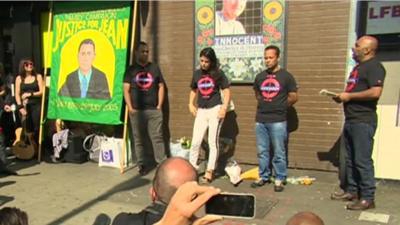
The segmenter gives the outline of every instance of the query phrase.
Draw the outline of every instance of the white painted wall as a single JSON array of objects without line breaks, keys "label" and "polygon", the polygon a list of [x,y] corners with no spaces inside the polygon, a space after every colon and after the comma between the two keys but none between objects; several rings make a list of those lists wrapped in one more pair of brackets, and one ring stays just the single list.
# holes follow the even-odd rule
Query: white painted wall
[{"label": "white painted wall", "polygon": [[383,92],[379,102],[377,111],[378,115],[378,125],[375,137],[373,157],[375,166],[375,177],[380,178],[400,180],[400,124],[396,127],[396,119],[398,115],[398,106],[400,99],[400,61],[382,62],[386,70],[386,75]]}]

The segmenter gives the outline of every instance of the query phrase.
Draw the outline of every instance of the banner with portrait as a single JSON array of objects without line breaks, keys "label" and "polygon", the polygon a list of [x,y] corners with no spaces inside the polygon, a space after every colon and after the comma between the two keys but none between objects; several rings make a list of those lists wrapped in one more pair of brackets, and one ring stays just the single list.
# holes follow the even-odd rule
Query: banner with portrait
[{"label": "banner with portrait", "polygon": [[107,124],[121,124],[120,116],[123,99],[123,78],[126,67],[130,27],[130,3],[117,3],[103,2],[99,5],[94,2],[56,2],[53,20],[53,34],[51,52],[52,58],[50,91],[47,117],[53,119],[58,118],[66,120]]},{"label": "banner with portrait", "polygon": [[265,68],[263,57],[265,47],[269,45],[277,45],[281,50],[281,65],[285,64],[283,55],[284,49],[285,14],[285,0],[265,0],[261,1],[239,0],[198,0],[195,4],[195,68],[199,65],[198,58],[201,50],[206,47],[212,47],[215,51],[219,60],[220,67],[230,79],[232,83],[252,83],[256,75]]}]

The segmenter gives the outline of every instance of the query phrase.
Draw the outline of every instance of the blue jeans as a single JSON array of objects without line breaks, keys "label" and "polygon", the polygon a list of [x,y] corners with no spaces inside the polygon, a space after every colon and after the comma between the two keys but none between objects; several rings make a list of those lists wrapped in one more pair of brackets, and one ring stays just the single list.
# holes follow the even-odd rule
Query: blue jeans
[{"label": "blue jeans", "polygon": [[346,168],[347,186],[346,191],[350,193],[359,193],[362,200],[374,200],[375,190],[376,189],[375,184],[374,167],[372,157],[374,138],[376,127],[376,123],[350,123],[346,122],[344,125],[344,138],[347,155],[346,156]]},{"label": "blue jeans", "polygon": [[266,123],[257,123],[255,128],[256,132],[256,139],[258,152],[259,170],[259,175],[262,180],[268,180],[271,174],[270,167],[270,145],[272,144],[274,155],[272,160],[272,164],[275,172],[276,180],[284,180],[287,175],[286,148],[287,136],[287,121],[282,122]]}]

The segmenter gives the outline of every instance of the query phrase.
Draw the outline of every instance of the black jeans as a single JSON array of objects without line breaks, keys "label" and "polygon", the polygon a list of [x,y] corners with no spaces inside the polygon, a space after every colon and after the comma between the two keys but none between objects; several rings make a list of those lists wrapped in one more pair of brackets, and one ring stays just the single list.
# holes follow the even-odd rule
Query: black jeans
[{"label": "black jeans", "polygon": [[353,123],[345,122],[344,129],[344,139],[347,153],[346,160],[347,192],[352,193],[359,193],[362,200],[374,200],[375,190],[376,189],[375,184],[374,167],[372,158],[372,154],[374,141],[374,136],[376,129],[376,123]]}]

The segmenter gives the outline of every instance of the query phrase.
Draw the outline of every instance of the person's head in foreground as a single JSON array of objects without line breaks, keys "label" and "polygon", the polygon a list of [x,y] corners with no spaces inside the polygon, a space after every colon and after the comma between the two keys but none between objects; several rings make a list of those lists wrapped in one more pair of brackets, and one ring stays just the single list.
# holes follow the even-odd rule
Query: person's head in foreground
[{"label": "person's head in foreground", "polygon": [[162,162],[157,169],[153,180],[153,184],[150,190],[151,197],[153,201],[160,201],[164,203],[169,203],[172,197],[178,188],[183,184],[190,181],[197,181],[197,173],[193,166],[186,160],[182,158],[178,157],[171,157]]},{"label": "person's head in foreground", "polygon": [[194,215],[212,196],[219,194],[222,190],[209,186],[200,186],[197,182],[193,181],[181,185],[173,196],[162,219],[154,225],[187,225],[191,224],[196,225],[205,225],[222,219],[222,216],[212,215],[206,215],[200,218],[195,218]]},{"label": "person's head in foreground", "polygon": [[293,216],[287,221],[286,225],[324,225],[324,223],[321,218],[317,215],[311,212],[299,212]]},{"label": "person's head in foreground", "polygon": [[1,209],[0,210],[0,225],[28,225],[28,217],[27,213],[15,207],[5,207]]}]

